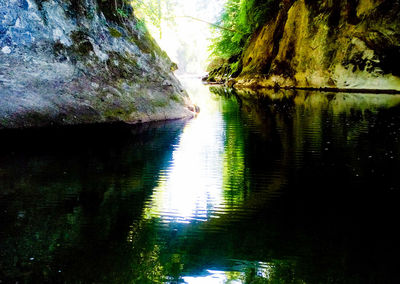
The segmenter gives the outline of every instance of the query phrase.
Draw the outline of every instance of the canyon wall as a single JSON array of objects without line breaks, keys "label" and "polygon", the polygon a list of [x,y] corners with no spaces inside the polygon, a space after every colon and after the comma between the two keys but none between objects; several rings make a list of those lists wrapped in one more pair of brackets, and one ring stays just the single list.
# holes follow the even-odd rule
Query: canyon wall
[{"label": "canyon wall", "polygon": [[228,63],[218,71],[214,70],[210,74],[221,80],[231,80],[231,84],[250,87],[280,87],[366,89],[383,89],[400,90],[400,2],[396,0],[347,0],[343,1],[333,0],[285,0],[280,2],[279,8],[274,17],[267,22],[253,34],[249,42],[239,58],[239,71],[232,80]]}]

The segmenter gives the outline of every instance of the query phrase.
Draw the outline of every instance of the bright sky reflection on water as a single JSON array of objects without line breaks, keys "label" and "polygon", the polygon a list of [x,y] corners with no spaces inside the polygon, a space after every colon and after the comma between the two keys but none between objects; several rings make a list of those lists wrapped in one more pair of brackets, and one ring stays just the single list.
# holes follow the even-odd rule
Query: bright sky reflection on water
[{"label": "bright sky reflection on water", "polygon": [[237,261],[235,266],[236,270],[225,271],[215,270],[206,269],[206,275],[191,276],[183,277],[184,283],[191,284],[201,284],[205,283],[210,284],[227,284],[225,283],[234,284],[247,283],[245,279],[246,279],[246,273],[255,275],[264,279],[270,279],[271,273],[274,267],[267,263],[263,262],[245,262]]},{"label": "bright sky reflection on water", "polygon": [[[227,283],[228,279],[228,278],[225,271],[215,271],[209,270],[207,271],[211,274],[206,276],[188,277],[183,277],[185,283],[190,284],[202,284],[206,283],[211,284],[222,284]],[[230,280],[229,283],[232,284],[242,283],[241,281],[237,280]]]},{"label": "bright sky reflection on water", "polygon": [[[173,157],[168,168],[162,171],[160,177],[158,185],[153,191],[153,194],[150,200],[146,205],[145,214],[146,218],[160,217],[165,222],[173,221],[186,223],[192,220],[205,221],[211,217],[215,217],[212,212],[221,212],[223,205],[223,195],[222,197],[223,183],[224,149],[225,137],[225,127],[223,118],[221,112],[215,111],[215,106],[216,102],[212,102],[208,93],[207,87],[201,86],[203,96],[206,89],[209,101],[202,101],[202,104],[214,105],[214,107],[207,107],[200,113],[198,117],[190,121],[186,126],[173,152]],[[191,94],[196,97],[195,91]],[[205,98],[196,98],[200,100]]]}]

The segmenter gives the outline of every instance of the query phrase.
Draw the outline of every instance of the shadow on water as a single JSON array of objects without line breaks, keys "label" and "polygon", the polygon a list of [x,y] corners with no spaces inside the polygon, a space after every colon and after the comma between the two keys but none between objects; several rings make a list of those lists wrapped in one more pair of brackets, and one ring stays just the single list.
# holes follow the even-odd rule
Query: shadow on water
[{"label": "shadow on water", "polygon": [[149,265],[141,265],[147,256],[141,256],[141,251],[135,251],[127,241],[127,237],[132,221],[140,217],[144,201],[156,184],[159,172],[171,158],[173,148],[186,122],[182,120],[131,127],[115,125],[107,127],[87,127],[26,131],[13,131],[1,132],[0,185],[1,222],[0,239],[1,256],[0,261],[1,280],[5,283],[15,281],[42,283],[72,282],[116,282],[127,283],[145,273],[142,269],[154,269]]},{"label": "shadow on water", "polygon": [[1,225],[0,234],[0,281],[70,283],[304,283],[391,283],[397,280],[398,235],[396,231],[400,185],[397,176],[400,165],[400,97],[386,95],[336,94],[300,91],[272,92],[235,91],[219,87],[208,88],[197,83],[186,82],[191,93],[199,102],[202,111],[198,117],[188,122],[179,121],[147,126],[74,129],[59,131],[1,133],[0,184]]}]

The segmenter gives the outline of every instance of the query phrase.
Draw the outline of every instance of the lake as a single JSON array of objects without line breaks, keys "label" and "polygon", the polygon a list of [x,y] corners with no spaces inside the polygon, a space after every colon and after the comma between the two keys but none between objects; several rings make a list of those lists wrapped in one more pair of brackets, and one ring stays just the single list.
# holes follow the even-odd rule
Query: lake
[{"label": "lake", "polygon": [[379,94],[354,94],[280,90],[236,91],[219,86],[203,86],[200,81],[186,78],[184,84],[192,98],[202,109],[195,119],[153,123],[134,126],[119,125],[89,126],[0,132],[0,283],[396,283],[398,272],[400,180],[400,96]]}]

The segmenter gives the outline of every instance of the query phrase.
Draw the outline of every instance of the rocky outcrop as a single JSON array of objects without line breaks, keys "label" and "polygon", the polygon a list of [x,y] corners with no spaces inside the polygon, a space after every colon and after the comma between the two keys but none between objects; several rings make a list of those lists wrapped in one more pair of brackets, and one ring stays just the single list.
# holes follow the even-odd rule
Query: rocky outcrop
[{"label": "rocky outcrop", "polygon": [[133,15],[132,8],[123,1],[93,0],[0,0],[0,128],[13,128],[123,121],[130,123],[180,118],[193,115],[194,108],[191,104],[189,98],[172,72],[174,65],[150,36],[144,27]]},{"label": "rocky outcrop", "polygon": [[[239,86],[318,88],[360,89],[387,89],[400,90],[400,0],[350,0],[342,1],[314,0],[283,0],[275,16],[254,34],[236,65],[240,67],[235,83]],[[220,69],[229,74],[229,65]],[[219,77],[213,72],[214,77]]]}]

